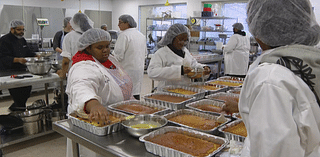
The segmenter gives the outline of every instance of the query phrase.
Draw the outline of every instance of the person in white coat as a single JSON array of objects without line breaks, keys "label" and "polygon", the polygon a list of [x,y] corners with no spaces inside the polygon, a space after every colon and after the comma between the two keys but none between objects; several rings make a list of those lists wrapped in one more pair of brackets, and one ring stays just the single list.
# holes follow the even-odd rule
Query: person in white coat
[{"label": "person in white coat", "polygon": [[77,53],[77,43],[82,33],[91,28],[93,28],[94,23],[91,20],[86,14],[82,13],[76,13],[72,18],[70,21],[70,25],[72,26],[73,30],[67,34],[64,38],[62,45],[63,49],[61,55],[63,57],[62,62],[62,66],[61,70],[58,70],[57,73],[61,79],[67,78],[66,77],[66,75],[68,71],[72,64],[72,60],[71,60],[75,53]]},{"label": "person in white coat", "polygon": [[[68,94],[68,112],[69,114],[75,111],[87,113],[90,120],[95,120],[101,122],[108,120],[108,113],[106,107],[111,104],[126,100],[133,99],[132,94],[132,82],[129,76],[128,76],[114,57],[110,56],[110,45],[111,37],[108,32],[97,28],[93,28],[83,33],[83,35],[79,38],[78,45],[78,51],[72,58],[73,62],[68,74],[66,93]],[[80,149],[80,155],[89,157],[99,156],[99,155],[81,146]],[[67,156],[72,156],[72,150],[67,148]],[[68,148],[69,148],[70,144],[68,139]]]},{"label": "person in white coat", "polygon": [[144,69],[145,57],[147,53],[146,41],[146,37],[140,32],[136,28],[137,25],[135,21],[132,16],[128,15],[122,15],[119,17],[119,21],[118,25],[121,31],[122,31],[119,35],[115,44],[113,54],[115,58],[119,61],[122,66],[132,79],[133,83],[133,94],[135,98],[139,100],[140,98],[141,87],[143,79]]},{"label": "person in white coat", "polygon": [[245,77],[246,74],[248,69],[249,63],[249,61],[250,41],[248,37],[246,37],[246,33],[243,31],[244,27],[241,23],[237,23],[233,24],[233,29],[234,35],[231,36],[227,44],[223,47],[224,63],[225,67],[224,71],[225,75],[233,76],[238,77]]},{"label": "person in white coat", "polygon": [[243,157],[251,156],[255,157],[259,156],[268,157],[320,157],[320,109],[319,105],[320,83],[320,50],[313,47],[319,42],[320,36],[320,28],[314,17],[310,2],[309,0],[249,0],[247,8],[247,20],[250,31],[262,48],[263,52],[250,67],[246,77],[240,94],[239,105],[239,110],[246,127],[248,135],[245,140],[244,148],[241,155]]},{"label": "person in white coat", "polygon": [[190,36],[190,32],[188,28],[181,24],[178,23],[171,26],[170,27],[163,38],[157,44],[158,49],[152,57],[149,65],[147,70],[149,78],[159,81],[157,89],[160,89],[167,85],[186,85],[190,83],[191,79],[186,75],[193,70],[202,69],[204,74],[206,75],[210,74],[211,71],[209,67],[199,63],[196,60],[190,53],[186,47],[189,41]]}]

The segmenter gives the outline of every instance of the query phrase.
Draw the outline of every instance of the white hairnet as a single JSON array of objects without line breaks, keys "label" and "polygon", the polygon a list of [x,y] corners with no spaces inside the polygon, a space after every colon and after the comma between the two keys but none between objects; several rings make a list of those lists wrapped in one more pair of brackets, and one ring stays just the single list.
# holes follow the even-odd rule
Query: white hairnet
[{"label": "white hairnet", "polygon": [[24,26],[24,22],[21,20],[12,20],[10,23],[10,28],[14,28],[20,26]]},{"label": "white hairnet", "polygon": [[267,45],[274,47],[279,46],[290,45],[294,44],[313,45],[317,44],[319,40],[320,34],[320,28],[315,19],[309,0],[249,0],[247,8],[247,20],[250,31],[252,35],[260,40]]},{"label": "white hairnet", "polygon": [[132,16],[128,15],[122,15],[119,17],[119,21],[120,19],[123,23],[124,22],[128,23],[131,28],[133,28],[137,27],[137,23],[135,21]]},{"label": "white hairnet", "polygon": [[109,33],[108,32],[101,29],[96,28],[92,28],[83,33],[79,39],[78,44],[77,42],[78,48],[78,50],[81,51],[88,47],[89,46],[95,43],[103,41],[111,41],[111,37]]},{"label": "white hairnet", "polygon": [[102,24],[101,27],[102,30],[104,27],[107,27],[107,24]]},{"label": "white hairnet", "polygon": [[231,26],[233,26],[233,28],[235,28],[239,30],[243,30],[244,28],[244,26],[240,23],[235,23]]},{"label": "white hairnet", "polygon": [[71,17],[65,17],[64,20],[64,28],[67,27],[67,26],[71,19]]},{"label": "white hairnet", "polygon": [[70,23],[72,27],[75,31],[84,32],[89,29],[92,28],[93,28],[94,23],[86,14],[82,13],[76,13],[70,21]]},{"label": "white hairnet", "polygon": [[157,43],[157,47],[160,48],[172,43],[174,38],[179,35],[185,33],[189,34],[188,35],[188,38],[190,38],[190,31],[187,27],[182,24],[177,23],[172,25],[171,25],[162,39]]}]

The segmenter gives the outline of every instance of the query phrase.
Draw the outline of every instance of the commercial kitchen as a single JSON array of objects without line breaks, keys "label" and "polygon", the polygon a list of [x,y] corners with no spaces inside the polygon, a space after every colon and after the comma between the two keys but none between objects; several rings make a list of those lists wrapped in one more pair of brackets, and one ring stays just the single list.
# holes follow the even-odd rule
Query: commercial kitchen
[{"label": "commercial kitchen", "polygon": [[[254,120],[249,119],[254,113],[249,114],[246,107],[238,108],[238,102],[253,103],[260,101],[250,99],[255,96],[274,97],[286,97],[282,102],[295,102],[295,97],[282,96],[285,91],[278,90],[269,90],[278,94],[259,93],[248,88],[262,89],[258,84],[260,80],[254,80],[252,87],[246,80],[251,65],[260,67],[258,62],[264,56],[264,52],[273,53],[270,49],[277,49],[291,44],[286,43],[277,45],[267,44],[268,50],[263,45],[271,38],[261,40],[261,34],[251,27],[264,27],[259,25],[247,20],[247,16],[254,16],[247,5],[252,5],[254,10],[259,5],[247,3],[253,0],[62,0],[0,0],[0,36],[5,37],[21,25],[13,24],[14,20],[23,22],[23,36],[29,49],[37,57],[26,57],[26,71],[1,70],[3,55],[0,51],[0,156],[89,156],[93,155],[100,156],[210,156],[222,157],[229,156],[240,157],[242,152],[254,154],[267,155],[273,154],[262,151],[251,152],[246,142],[249,121],[251,125],[250,131],[254,130],[252,124]],[[66,27],[65,17],[69,17],[71,22],[77,13],[82,13],[93,23],[92,28],[84,31],[80,38],[95,27],[98,32],[104,28],[110,35],[108,42],[111,54],[116,58],[120,41],[124,42],[121,33],[127,31],[120,26],[124,23],[131,27],[132,23],[136,23],[135,30],[143,35],[146,51],[143,60],[143,77],[139,79],[141,83],[140,100],[136,100],[136,95],[131,93],[131,98],[104,105],[108,112],[109,120],[102,123],[91,121],[85,102],[84,109],[69,113],[71,96],[66,94],[73,89],[69,86],[71,80],[59,76],[64,59],[57,50],[53,48],[55,34]],[[312,146],[305,145],[304,156],[317,156],[315,152],[320,149],[319,137],[313,137],[320,132],[320,117],[315,115],[312,123],[303,124],[303,116],[311,109],[306,119],[318,111],[313,105],[319,103],[317,80],[317,57],[313,57],[314,62],[309,62],[299,57],[293,59],[291,67],[297,62],[302,64],[300,72],[304,69],[305,75],[299,73],[299,81],[304,84],[301,91],[294,93],[300,103],[300,93],[307,89],[304,93],[309,100],[315,103],[298,116],[293,105],[292,110],[292,123],[279,122],[280,127],[272,123],[273,117],[277,118],[286,115],[286,110],[273,111],[260,107],[267,112],[276,112],[265,125],[290,130],[288,125],[297,124],[297,129],[291,137],[302,136],[301,145],[310,142]],[[180,34],[172,26],[186,28],[189,36],[185,39],[179,38],[177,43],[184,41],[183,45],[188,52],[183,52],[182,59],[190,52],[193,64],[180,64],[181,77],[188,78],[189,83],[185,84],[180,81],[162,86],[163,79],[156,78],[161,71],[152,71],[155,65],[155,58],[160,57],[156,53],[170,34],[174,34],[169,44],[164,46],[180,57],[177,50],[171,47]],[[226,55],[235,35],[245,38],[247,46],[247,55],[245,73],[234,72],[228,67],[230,60]],[[318,30],[316,23],[320,23],[320,2],[316,0],[301,0],[310,4],[300,19],[310,18],[310,29],[300,28],[309,31]],[[26,103],[27,107],[8,109],[14,101],[10,89],[26,87],[32,86],[31,95]],[[302,49],[299,44],[310,46],[301,52],[316,54],[320,51],[320,43],[318,38],[303,42],[299,42],[302,37],[293,41],[292,51]],[[284,156],[286,148],[278,149],[281,139],[271,139],[278,142],[273,149],[277,156]],[[187,73],[184,68],[194,64],[200,65]],[[299,8],[299,0],[288,0],[295,6],[289,9]],[[255,145],[254,148],[268,149],[267,144]],[[248,94],[239,94],[244,91],[256,93],[252,97]],[[305,127],[308,135],[302,133],[299,127]],[[288,91],[299,91],[299,88],[288,87]],[[235,67],[240,67],[240,63],[231,59]],[[133,22],[122,17],[128,15],[133,18]],[[96,43],[106,41],[106,39],[97,39]],[[269,128],[261,127],[262,134]],[[298,153],[300,147],[292,144]],[[260,75],[261,81],[269,77]],[[85,43],[91,48],[95,43]],[[167,133],[176,133],[172,136],[166,137]],[[283,67],[290,61],[285,59]],[[175,140],[162,143],[170,138]],[[86,48],[78,51],[88,52]],[[63,37],[59,42],[62,47]],[[93,60],[98,61],[92,53]],[[205,67],[211,70],[207,73]],[[314,124],[313,128],[307,125]],[[155,137],[167,138],[164,140]],[[251,132],[252,137],[257,136]],[[296,118],[302,121],[296,122]]]}]

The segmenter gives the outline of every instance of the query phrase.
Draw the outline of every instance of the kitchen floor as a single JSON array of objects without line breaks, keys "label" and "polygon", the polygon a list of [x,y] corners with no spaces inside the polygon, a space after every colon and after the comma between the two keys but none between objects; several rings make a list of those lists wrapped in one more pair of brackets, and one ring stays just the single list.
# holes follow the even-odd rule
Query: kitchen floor
[{"label": "kitchen floor", "polygon": [[[2,150],[3,152],[3,157],[66,157],[66,137],[63,136],[57,133],[53,133],[48,135],[47,135],[33,139],[23,142],[10,146],[6,147]],[[9,96],[0,98],[0,115],[8,114],[8,108],[13,102]],[[141,97],[147,94],[151,93],[152,87],[152,82],[145,73],[142,86]],[[34,92],[28,100],[27,105],[31,105],[35,101],[39,99],[45,99],[44,92],[40,91],[41,92]],[[53,99],[54,95],[51,90],[49,94],[49,103],[51,103],[55,100]]]}]

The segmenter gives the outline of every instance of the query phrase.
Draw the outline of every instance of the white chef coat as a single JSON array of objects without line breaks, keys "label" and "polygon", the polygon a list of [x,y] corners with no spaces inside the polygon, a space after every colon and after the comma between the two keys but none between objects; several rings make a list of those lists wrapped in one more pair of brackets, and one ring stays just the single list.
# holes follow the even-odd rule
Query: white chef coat
[{"label": "white chef coat", "polygon": [[305,156],[312,157],[320,157],[320,109],[317,103],[315,96],[304,81],[287,68],[281,65],[273,63],[267,63],[257,64],[264,55],[267,55],[273,51],[268,51],[259,58],[250,66],[250,70],[246,77],[241,91],[239,103],[239,110],[248,132],[248,136],[245,141],[245,148],[251,149],[243,149],[242,156],[286,157],[301,157]]},{"label": "white chef coat", "polygon": [[72,57],[78,52],[78,48],[77,43],[81,35],[82,34],[73,30],[70,32],[64,37],[62,45],[63,49],[62,50],[61,56],[68,58],[70,60],[69,64],[69,68],[71,67],[72,63]]},{"label": "white chef coat", "polygon": [[150,61],[150,63],[147,70],[149,78],[159,81],[158,88],[161,88],[167,85],[185,85],[190,83],[191,79],[184,75],[181,75],[181,66],[185,64],[186,62],[194,69],[199,68],[203,68],[205,65],[198,63],[196,60],[185,47],[182,49],[185,53],[185,57],[183,58],[174,53],[168,46],[164,46],[156,51],[156,52],[152,57]]},{"label": "white chef coat", "polygon": [[246,75],[248,69],[249,61],[250,41],[248,37],[237,34],[233,34],[230,38],[228,42],[223,49],[225,70],[224,74],[237,75]]},{"label": "white chef coat", "polygon": [[133,83],[133,95],[139,95],[141,91],[141,87],[143,79],[144,69],[145,57],[147,53],[146,41],[146,37],[135,28],[129,28],[120,33],[115,44],[114,50],[113,52],[114,56],[120,63],[124,69],[128,74],[131,78]]}]

